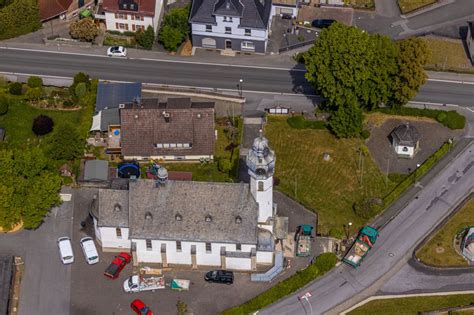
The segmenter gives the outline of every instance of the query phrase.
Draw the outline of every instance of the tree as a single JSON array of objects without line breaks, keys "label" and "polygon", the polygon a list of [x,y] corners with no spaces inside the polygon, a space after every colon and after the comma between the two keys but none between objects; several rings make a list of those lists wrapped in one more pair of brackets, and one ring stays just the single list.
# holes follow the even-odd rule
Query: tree
[{"label": "tree", "polygon": [[335,22],[332,26],[323,31],[314,45],[305,55],[304,59],[307,70],[305,77],[322,96],[328,100],[328,104],[335,110],[340,106],[343,106],[354,99],[361,108],[371,109],[388,100],[391,95],[391,87],[393,76],[397,72],[396,59],[396,51],[389,38],[379,35],[370,35],[364,31],[355,27],[349,27]]},{"label": "tree", "polygon": [[87,94],[88,90],[86,84],[87,83],[81,82],[77,84],[75,88],[75,96],[79,99],[81,99]]},{"label": "tree", "polygon": [[2,95],[0,95],[0,116],[5,115],[8,111],[9,104],[9,100],[6,96]]},{"label": "tree", "polygon": [[177,51],[178,46],[181,44],[184,39],[182,33],[178,30],[167,25],[162,27],[160,32],[159,39],[160,41],[163,45],[166,50],[171,51]]},{"label": "tree", "polygon": [[344,138],[357,137],[361,133],[363,126],[363,114],[361,109],[354,103],[349,105],[339,107],[332,115],[329,121],[329,125],[334,134],[339,138]]},{"label": "tree", "polygon": [[60,201],[58,193],[61,185],[61,179],[57,172],[48,169],[48,161],[41,149],[37,148],[29,148],[16,151],[6,150],[0,150],[0,172],[2,175],[2,181],[0,184],[0,226],[7,230],[11,228],[22,221],[25,228],[33,229],[38,227],[41,223],[44,216],[52,206],[59,204]]},{"label": "tree", "polygon": [[91,86],[91,81],[90,76],[82,72],[78,72],[74,77],[72,85],[69,88],[69,92],[76,101],[77,101],[79,97],[76,94],[76,86],[81,83],[85,83],[88,92]]},{"label": "tree", "polygon": [[19,82],[11,82],[9,86],[9,93],[13,95],[21,95],[22,93],[22,84]]},{"label": "tree", "polygon": [[40,136],[45,135],[49,133],[53,130],[54,124],[53,120],[49,117],[45,115],[40,115],[35,118],[33,122],[32,131],[38,136]]},{"label": "tree", "polygon": [[69,32],[72,38],[81,40],[82,41],[93,41],[98,34],[98,29],[94,22],[95,21],[91,18],[85,18],[71,23]]},{"label": "tree", "polygon": [[188,20],[190,9],[190,4],[185,7],[172,9],[168,14],[164,16],[164,20],[159,34],[159,40],[168,51],[176,51],[179,45],[185,40],[188,35],[190,31]]},{"label": "tree", "polygon": [[155,33],[153,28],[150,24],[145,31],[141,31],[137,32],[136,39],[138,44],[144,48],[150,50],[153,46],[155,39]]},{"label": "tree", "polygon": [[427,76],[424,70],[424,66],[427,62],[430,56],[430,51],[426,44],[422,39],[416,38],[411,38],[399,41],[396,44],[398,56],[398,74],[394,81],[393,87],[394,93],[392,106],[400,106],[405,104],[416,95],[420,87],[426,82]]},{"label": "tree", "polygon": [[42,78],[36,76],[32,76],[28,78],[27,85],[31,88],[41,88],[43,86],[43,82]]},{"label": "tree", "polygon": [[36,101],[40,99],[41,99],[43,93],[42,88],[34,87],[36,88],[28,88],[28,89],[26,93],[26,98],[31,101]]},{"label": "tree", "polygon": [[60,125],[56,129],[49,140],[49,145],[48,152],[51,158],[58,161],[68,161],[73,160],[80,156],[83,153],[84,147],[82,140],[77,131],[70,123],[64,123]]},{"label": "tree", "polygon": [[188,314],[188,307],[186,303],[180,300],[178,300],[176,304],[177,310],[177,315],[184,315]]}]

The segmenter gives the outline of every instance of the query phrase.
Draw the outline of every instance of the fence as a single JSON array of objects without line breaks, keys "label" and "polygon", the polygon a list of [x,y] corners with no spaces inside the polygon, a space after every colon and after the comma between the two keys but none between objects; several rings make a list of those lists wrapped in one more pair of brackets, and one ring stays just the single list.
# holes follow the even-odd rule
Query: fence
[{"label": "fence", "polygon": [[291,45],[281,48],[280,48],[278,52],[280,53],[288,51],[294,49],[300,48],[305,46],[314,44],[315,40],[313,39],[306,41]]}]

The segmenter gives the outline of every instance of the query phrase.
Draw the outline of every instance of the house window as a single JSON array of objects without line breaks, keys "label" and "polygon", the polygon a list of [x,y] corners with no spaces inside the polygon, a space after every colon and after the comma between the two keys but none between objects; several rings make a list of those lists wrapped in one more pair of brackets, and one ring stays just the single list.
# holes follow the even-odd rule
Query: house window
[{"label": "house window", "polygon": [[149,251],[153,250],[152,249],[152,241],[148,239],[146,241],[146,249]]},{"label": "house window", "polygon": [[206,32],[212,32],[212,25],[206,25]]},{"label": "house window", "polygon": [[231,34],[232,32],[231,31],[231,27],[225,27],[225,34]]},{"label": "house window", "polygon": [[241,251],[242,249],[241,248],[241,244],[239,243],[236,244],[236,249],[237,251]]},{"label": "house window", "polygon": [[125,20],[127,19],[127,15],[125,14],[119,13],[115,13],[115,18],[118,19],[125,19]]},{"label": "house window", "polygon": [[232,17],[230,17],[224,16],[223,21],[226,22],[232,22]]},{"label": "house window", "polygon": [[404,152],[408,152],[408,148],[407,147],[403,147],[402,151]]},{"label": "house window", "polygon": [[116,23],[116,28],[119,29],[124,30],[128,30],[128,24],[120,23]]},{"label": "house window", "polygon": [[206,248],[206,253],[210,253],[212,252],[212,248],[211,243],[207,243],[205,244]]},{"label": "house window", "polygon": [[176,248],[177,252],[181,252],[182,250],[182,246],[181,241],[176,241]]},{"label": "house window", "polygon": [[261,181],[259,181],[258,184],[258,191],[263,191],[264,189],[264,183]]},{"label": "house window", "polygon": [[131,15],[131,19],[133,20],[142,21],[144,20],[144,17],[143,16],[135,15]]},{"label": "house window", "polygon": [[245,29],[245,36],[251,36],[251,29]]},{"label": "house window", "polygon": [[121,228],[116,228],[116,236],[119,240],[120,238],[121,240],[122,236]]},{"label": "house window", "polygon": [[241,48],[242,50],[251,51],[255,51],[255,44],[253,42],[247,41],[245,41],[241,43]]}]

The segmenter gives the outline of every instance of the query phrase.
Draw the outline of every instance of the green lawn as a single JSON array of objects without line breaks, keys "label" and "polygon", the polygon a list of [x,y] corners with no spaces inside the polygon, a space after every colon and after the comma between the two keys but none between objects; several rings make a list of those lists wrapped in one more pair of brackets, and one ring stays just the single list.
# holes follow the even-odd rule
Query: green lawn
[{"label": "green lawn", "polygon": [[427,311],[436,310],[448,307],[465,306],[469,305],[474,302],[474,294],[467,294],[463,295],[449,295],[441,296],[419,297],[402,298],[372,301],[347,314],[354,315],[398,315],[402,314],[407,315],[411,314],[416,315],[420,312]]},{"label": "green lawn", "polygon": [[423,7],[437,2],[437,0],[398,0],[398,2],[400,9],[403,15],[404,14],[409,13],[415,10],[419,9]]},{"label": "green lawn", "polygon": [[[471,199],[459,212],[454,215],[452,219],[448,221],[446,225],[441,228],[432,239],[425,244],[416,254],[419,259],[424,263],[430,265],[442,267],[467,266],[468,264],[466,260],[456,252],[453,246],[453,241],[456,234],[466,227],[474,225],[474,199]],[[439,253],[435,250],[443,248],[445,252]]]},{"label": "green lawn", "polygon": [[39,139],[32,131],[32,124],[34,118],[41,114],[51,117],[56,125],[61,124],[61,122],[68,121],[75,125],[80,123],[84,110],[64,111],[66,110],[48,110],[35,108],[29,105],[24,101],[16,97],[11,97],[11,102],[7,114],[0,116],[0,127],[4,127],[6,130],[6,140],[9,146],[16,147],[26,144],[37,143]]},{"label": "green lawn", "polygon": [[[358,166],[360,155],[357,151],[364,141],[358,139],[337,139],[326,130],[300,129],[293,129],[287,123],[285,118],[269,117],[265,132],[271,146],[276,152],[276,176],[280,181],[277,189],[297,200],[310,209],[315,210],[319,216],[319,232],[328,233],[331,228],[342,229],[344,224],[352,221],[355,227],[361,227],[366,221],[356,216],[353,210],[353,202],[369,197],[377,197],[382,198],[392,190],[396,183],[389,181],[386,186],[383,175],[369,156],[362,156],[363,164],[361,181],[361,172]],[[329,153],[331,157],[329,163],[323,160],[323,153]]]}]

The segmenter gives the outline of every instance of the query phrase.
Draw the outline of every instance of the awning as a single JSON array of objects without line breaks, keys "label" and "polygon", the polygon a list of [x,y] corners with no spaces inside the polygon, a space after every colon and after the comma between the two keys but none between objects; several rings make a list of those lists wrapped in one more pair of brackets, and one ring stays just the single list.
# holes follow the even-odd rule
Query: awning
[{"label": "awning", "polygon": [[93,120],[92,125],[90,131],[101,131],[101,112],[99,112],[99,113],[94,116],[93,115]]},{"label": "awning", "polygon": [[91,17],[92,16],[92,12],[90,10],[86,9],[87,10],[83,10],[80,14],[80,17],[83,18]]}]

